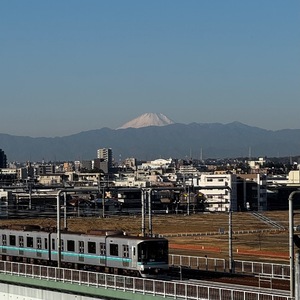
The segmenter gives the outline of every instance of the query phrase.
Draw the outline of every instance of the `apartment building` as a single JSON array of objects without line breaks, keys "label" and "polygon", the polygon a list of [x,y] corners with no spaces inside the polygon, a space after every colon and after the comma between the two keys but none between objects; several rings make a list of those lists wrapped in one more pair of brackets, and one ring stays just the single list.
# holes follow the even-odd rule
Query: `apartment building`
[{"label": "apartment building", "polygon": [[101,161],[106,163],[108,171],[109,172],[112,168],[113,163],[112,154],[112,149],[110,148],[101,148],[97,150],[97,158],[101,160]]},{"label": "apartment building", "polygon": [[237,211],[237,182],[235,174],[202,174],[198,179],[198,186],[194,186],[205,195],[207,205],[206,210],[213,212],[226,212],[230,210]]}]

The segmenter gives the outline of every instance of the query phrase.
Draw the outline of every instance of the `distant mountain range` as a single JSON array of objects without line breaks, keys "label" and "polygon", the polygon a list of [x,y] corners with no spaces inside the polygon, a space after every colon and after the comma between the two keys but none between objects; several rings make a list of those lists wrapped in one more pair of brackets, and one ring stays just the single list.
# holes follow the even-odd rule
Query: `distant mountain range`
[{"label": "distant mountain range", "polygon": [[[159,158],[183,158],[187,157],[200,158],[200,153],[205,158],[247,157],[251,148],[251,155],[255,157],[264,156],[270,157],[285,156],[295,156],[300,154],[300,129],[289,129],[274,131],[253,127],[237,122],[227,124],[213,123],[200,123],[182,124],[172,123],[164,126],[158,124],[149,126],[148,122],[144,122],[144,126],[137,128],[128,127],[123,125],[120,129],[113,129],[105,128],[87,131],[72,135],[63,137],[48,138],[42,137],[37,138],[0,134],[0,148],[6,153],[8,161],[60,161],[87,160],[96,158],[97,148],[112,148],[114,158],[121,161],[128,157],[135,157],[139,159],[149,160]],[[160,117],[152,115],[155,121]],[[159,116],[165,121],[170,119]]]}]

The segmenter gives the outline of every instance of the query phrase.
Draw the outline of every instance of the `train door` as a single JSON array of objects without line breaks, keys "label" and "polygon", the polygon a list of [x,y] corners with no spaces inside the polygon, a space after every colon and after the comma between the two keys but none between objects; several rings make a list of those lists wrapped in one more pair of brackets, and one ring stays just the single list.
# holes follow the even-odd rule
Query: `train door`
[{"label": "train door", "polygon": [[129,267],[129,245],[125,244],[123,244],[122,247],[122,263],[123,267],[127,267],[125,268]]},{"label": "train door", "polygon": [[84,260],[84,255],[85,251],[84,246],[84,241],[78,241],[78,245],[79,253],[78,258],[79,262],[82,262],[83,264]]},{"label": "train door", "polygon": [[137,248],[136,246],[132,246],[132,266],[135,267],[137,266]]},{"label": "train door", "polygon": [[42,239],[41,237],[37,237],[36,240],[36,257],[41,258],[42,256],[42,249],[41,251],[42,247]]},{"label": "train door", "polygon": [[105,242],[100,242],[100,265],[105,266],[106,266],[106,246]]}]

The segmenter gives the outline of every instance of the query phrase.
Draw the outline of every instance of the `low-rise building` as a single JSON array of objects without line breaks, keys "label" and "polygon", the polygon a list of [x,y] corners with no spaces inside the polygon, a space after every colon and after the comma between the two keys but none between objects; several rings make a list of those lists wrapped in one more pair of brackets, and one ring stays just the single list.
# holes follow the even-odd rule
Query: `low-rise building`
[{"label": "low-rise building", "polygon": [[225,212],[230,210],[237,211],[237,182],[235,174],[224,174],[220,175],[212,174],[202,174],[199,178],[198,182],[198,186],[194,187],[206,196],[206,210],[214,212]]}]

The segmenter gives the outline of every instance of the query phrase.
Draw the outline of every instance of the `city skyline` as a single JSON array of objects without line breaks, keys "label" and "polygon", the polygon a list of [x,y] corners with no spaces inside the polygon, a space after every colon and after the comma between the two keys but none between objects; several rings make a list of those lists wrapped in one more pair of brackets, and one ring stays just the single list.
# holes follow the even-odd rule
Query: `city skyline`
[{"label": "city skyline", "polygon": [[147,112],[162,113],[177,123],[230,123],[236,121],[268,130],[299,129],[300,35],[299,2],[274,0],[255,1],[190,1],[186,2],[174,0],[144,2],[136,1],[52,1],[48,3],[34,0],[29,2],[13,1],[2,3],[0,14],[1,62],[0,82],[2,107],[0,117],[0,133],[23,136],[40,137],[66,136],[84,131],[106,127],[114,129]]}]

